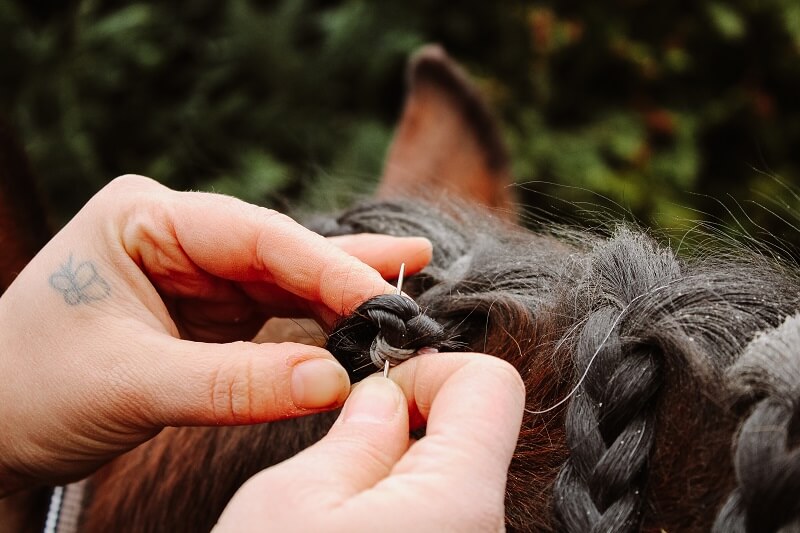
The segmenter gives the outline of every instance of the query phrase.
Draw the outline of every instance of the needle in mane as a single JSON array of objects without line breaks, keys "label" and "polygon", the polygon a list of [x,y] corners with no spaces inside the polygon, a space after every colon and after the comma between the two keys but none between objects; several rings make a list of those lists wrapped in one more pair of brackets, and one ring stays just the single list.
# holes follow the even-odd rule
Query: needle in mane
[{"label": "needle in mane", "polygon": [[[404,278],[405,263],[401,263],[397,284],[396,289],[396,294],[401,296],[402,292],[402,286]],[[384,378],[388,378],[389,371],[390,367],[390,363],[388,357],[384,364],[383,374]]]}]

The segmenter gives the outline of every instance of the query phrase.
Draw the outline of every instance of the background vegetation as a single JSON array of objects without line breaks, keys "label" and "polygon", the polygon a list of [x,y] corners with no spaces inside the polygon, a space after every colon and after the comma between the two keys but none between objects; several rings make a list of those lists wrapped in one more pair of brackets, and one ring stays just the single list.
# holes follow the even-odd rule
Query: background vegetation
[{"label": "background vegetation", "polygon": [[376,179],[402,103],[404,62],[411,51],[426,42],[439,42],[477,77],[502,118],[514,158],[514,171],[527,206],[556,212],[587,203],[616,204],[643,220],[681,229],[697,218],[734,224],[760,238],[766,232],[795,243],[800,232],[794,226],[800,204],[794,191],[800,172],[800,4],[794,0],[704,0],[661,2],[653,0],[504,2],[424,0],[372,2],[366,0],[178,1],[75,0],[62,2],[0,0],[0,113],[10,119],[25,144],[57,222],[62,222],[110,178],[125,172],[143,173],[179,189],[215,189],[261,203],[327,209],[369,189]]}]

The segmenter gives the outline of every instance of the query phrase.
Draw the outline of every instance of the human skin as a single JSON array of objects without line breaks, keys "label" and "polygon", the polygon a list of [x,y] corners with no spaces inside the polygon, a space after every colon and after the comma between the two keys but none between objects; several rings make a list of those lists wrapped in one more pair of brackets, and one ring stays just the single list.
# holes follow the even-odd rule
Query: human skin
[{"label": "human skin", "polygon": [[[524,403],[524,386],[517,371],[503,360],[481,354],[438,354],[419,356],[391,370],[390,379],[371,377],[356,386],[331,430],[321,441],[290,459],[254,476],[236,493],[221,516],[215,532],[284,531],[398,531],[479,532],[504,530],[504,500],[507,471],[518,437]],[[425,438],[409,441],[409,427],[417,427],[423,421],[427,422]]]},{"label": "human skin", "polygon": [[[258,344],[248,342],[269,317],[312,317],[327,325],[370,297],[395,290],[383,279],[396,277],[401,262],[411,274],[426,266],[432,251],[427,239],[364,235],[326,239],[305,229],[286,216],[221,195],[174,192],[142,176],[124,176],[102,189],[20,274],[0,300],[0,371],[6,378],[0,394],[0,497],[31,487],[80,479],[111,459],[149,439],[165,426],[250,424],[338,408],[351,389],[345,371],[325,349],[292,343]],[[415,417],[429,418],[428,431],[441,427],[443,444],[479,455],[486,435],[473,435],[464,405],[475,407],[477,419],[503,436],[497,459],[490,462],[493,518],[502,517],[502,491],[522,408],[521,381],[511,367],[493,358],[473,354],[432,359],[392,370],[400,388],[385,380],[354,395],[375,399],[353,403],[327,437],[308,452],[257,477],[242,489],[222,518],[246,526],[261,485],[282,484],[281,472],[316,468],[326,460],[340,465],[336,450],[346,454],[354,473],[340,472],[356,488],[399,465],[419,466],[409,456],[449,466],[435,437],[408,448],[408,409],[397,407],[389,417],[349,416],[394,395],[396,407],[405,395]],[[473,401],[457,403],[449,390],[466,386],[487,386],[488,406],[510,415],[487,417]],[[457,464],[438,470],[440,480],[465,484]],[[382,469],[375,469],[375,449],[383,450]]]}]

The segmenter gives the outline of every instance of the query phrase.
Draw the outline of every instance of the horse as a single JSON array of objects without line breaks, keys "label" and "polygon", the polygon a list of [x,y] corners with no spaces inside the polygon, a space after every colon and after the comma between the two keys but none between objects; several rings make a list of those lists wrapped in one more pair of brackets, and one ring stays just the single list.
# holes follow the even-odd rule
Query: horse
[{"label": "horse", "polygon": [[[454,343],[448,348],[484,352],[507,360],[518,370],[526,385],[526,410],[506,487],[506,528],[512,531],[800,531],[800,288],[797,268],[742,246],[680,254],[644,228],[614,223],[598,232],[553,225],[530,230],[521,226],[513,192],[508,152],[488,105],[463,69],[439,47],[427,46],[413,56],[409,64],[407,98],[375,197],[337,214],[310,218],[307,226],[326,236],[368,232],[429,237],[434,246],[432,264],[405,282],[403,289]],[[236,490],[252,475],[293,455],[320,439],[335,419],[335,412],[253,426],[167,428],[149,442],[113,461],[82,482],[75,526],[81,531],[209,531]],[[306,338],[311,325],[272,320],[255,340]],[[335,352],[347,330],[340,324],[317,340]],[[356,352],[367,352],[371,337],[348,339]],[[31,524],[41,525],[41,504],[31,506]],[[424,438],[424,428],[415,429],[415,437]]]}]

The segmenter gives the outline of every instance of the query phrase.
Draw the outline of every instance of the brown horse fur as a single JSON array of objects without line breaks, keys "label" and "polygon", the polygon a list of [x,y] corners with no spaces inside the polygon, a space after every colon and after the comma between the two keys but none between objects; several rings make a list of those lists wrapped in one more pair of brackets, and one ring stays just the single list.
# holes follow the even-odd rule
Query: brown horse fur
[{"label": "brown horse fur", "polygon": [[[411,65],[411,95],[390,154],[381,195],[385,198],[427,189],[429,197],[438,199],[433,206],[421,206],[418,201],[366,204],[314,228],[328,235],[367,231],[430,237],[434,245],[434,259],[425,271],[408,279],[403,288],[433,317],[472,349],[504,358],[517,368],[527,385],[526,413],[508,476],[505,519],[509,529],[522,531],[585,530],[707,531],[737,484],[730,447],[744,412],[729,408],[731,382],[723,377],[758,331],[771,329],[800,307],[797,277],[782,266],[743,250],[721,257],[680,258],[639,231],[616,227],[608,238],[560,230],[545,234],[529,233],[507,222],[506,154],[474,90],[439,49],[428,49]],[[210,529],[236,489],[256,472],[289,457],[322,437],[337,414],[327,414],[248,427],[164,429],[157,437],[108,465],[92,477],[81,529],[85,531],[200,531]],[[652,446],[632,448],[621,439],[633,426],[653,432]],[[498,208],[493,215],[462,204],[474,202]],[[439,199],[441,190],[449,188],[458,200],[448,203]],[[566,397],[577,383],[576,393],[560,407],[537,415]],[[601,447],[600,456],[586,444],[593,442]],[[461,172],[468,176],[463,187],[456,178]],[[430,61],[435,75],[422,74]],[[593,521],[582,526],[582,510]],[[587,369],[587,355],[599,355]],[[444,127],[431,137],[424,130]],[[481,170],[475,174],[466,171],[474,165]]]},{"label": "brown horse fur", "polygon": [[[592,316],[602,312],[612,291],[601,286],[605,281],[634,295],[639,288],[619,268],[651,265],[654,257],[669,257],[669,253],[639,233],[622,229],[609,239],[566,233],[561,239],[521,231],[463,208],[461,217],[442,216],[422,205],[396,202],[369,205],[346,212],[336,223],[357,232],[367,228],[395,227],[397,233],[424,234],[437,245],[431,267],[407,280],[404,288],[435,319],[476,351],[485,351],[512,363],[526,382],[528,411],[544,410],[565,397],[577,380],[580,351]],[[721,374],[758,331],[779,325],[782,317],[798,308],[797,281],[762,258],[743,255],[738,261],[728,256],[723,266],[708,259],[676,261],[681,270],[661,272],[672,277],[671,285],[640,287],[644,297],[631,303],[637,311],[621,315],[619,347],[629,346],[635,359],[641,346],[656,353],[664,369],[652,410],[656,437],[652,450],[647,450],[648,477],[641,490],[643,530],[707,531],[734,485],[729,450],[739,419],[726,402],[727,390]],[[93,477],[94,495],[86,510],[85,531],[158,530],[196,531],[209,529],[233,493],[250,475],[295,453],[324,435],[334,416],[329,414],[253,427],[168,429],[150,442],[119,459]],[[573,455],[567,446],[565,413],[576,403],[573,397],[569,406],[543,414],[526,413],[508,477],[506,519],[511,530],[545,531],[563,527],[554,511],[553,491],[560,472]],[[488,265],[486,258],[500,249],[513,252]],[[603,271],[604,260],[622,257],[629,260]],[[466,267],[449,254],[473,255]],[[748,279],[757,291],[742,290],[740,279]],[[602,369],[606,361],[599,357],[593,368]],[[605,273],[620,278],[603,281]],[[611,333],[605,327],[594,333]]]},{"label": "brown horse fur", "polygon": [[[334,413],[252,427],[216,428],[169,428],[151,441],[117,460],[95,476],[93,482],[95,489],[85,515],[84,531],[148,530],[198,531],[210,528],[236,489],[255,473],[294,454],[323,436],[334,419]],[[535,408],[554,403],[565,394],[572,376],[568,357],[554,356],[554,345],[569,324],[548,312],[543,301],[541,317],[534,317],[526,307],[509,300],[494,303],[489,330],[479,329],[470,343],[470,349],[491,353],[512,362],[525,376],[528,393],[527,405]],[[518,527],[540,529],[549,526],[549,486],[567,454],[563,444],[563,412],[556,411],[550,416],[538,417],[527,416],[509,476],[508,502],[509,516]],[[537,244],[548,250],[547,260],[566,260],[574,249],[555,240],[536,236]],[[419,291],[411,277],[405,289],[412,295]]]},{"label": "brown horse fur", "polygon": [[0,294],[4,291],[17,275],[49,239],[51,235],[26,155],[18,142],[9,125],[0,118],[0,251]]},{"label": "brown horse fur", "polygon": [[[728,393],[722,383],[722,374],[757,331],[778,325],[782,317],[798,308],[797,278],[779,266],[744,251],[717,259],[705,257],[679,259],[638,231],[619,229],[608,239],[562,232],[561,239],[521,232],[462,209],[460,215],[445,215],[414,204],[395,203],[354,208],[336,220],[340,227],[349,232],[371,231],[423,235],[435,242],[433,262],[424,272],[407,280],[407,291],[450,333],[466,341],[471,349],[492,353],[513,363],[528,386],[527,410],[542,410],[564,397],[580,366],[587,339],[612,339],[590,345],[589,355],[597,345],[598,356],[582,384],[600,381],[602,390],[615,392],[598,403],[600,428],[615,419],[622,429],[610,439],[596,466],[602,477],[583,481],[603,485],[626,472],[619,464],[636,456],[650,464],[647,483],[640,482],[644,472],[636,471],[631,499],[640,500],[641,515],[626,527],[599,527],[597,531],[638,529],[640,519],[647,530],[706,531],[733,484],[729,454],[731,438],[738,421],[724,400]],[[507,482],[507,525],[520,530],[547,530],[554,526],[551,509],[561,505],[550,497],[557,471],[563,472],[565,461],[582,459],[580,440],[569,455],[564,447],[564,429],[581,432],[595,423],[585,417],[563,420],[563,408],[543,415],[527,413]],[[651,449],[625,449],[624,431],[640,417],[647,417],[657,436]],[[581,387],[569,401],[569,410],[593,395],[591,388]],[[652,388],[640,379],[652,359],[657,366]],[[616,317],[610,325],[594,326],[593,319],[613,309]],[[607,464],[621,449],[623,461]],[[565,500],[586,499],[579,491]],[[643,385],[649,398],[639,399]],[[590,525],[567,530],[589,531]]]}]

